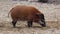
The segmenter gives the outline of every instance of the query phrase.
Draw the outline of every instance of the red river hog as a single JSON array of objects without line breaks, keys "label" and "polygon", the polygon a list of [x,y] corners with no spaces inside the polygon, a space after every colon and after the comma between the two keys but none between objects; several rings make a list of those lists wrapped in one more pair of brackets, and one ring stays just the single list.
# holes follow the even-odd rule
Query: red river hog
[{"label": "red river hog", "polygon": [[10,12],[11,14],[10,13],[12,20],[13,27],[16,27],[16,24],[18,20],[23,21],[27,21],[27,23],[28,27],[32,27],[33,22],[39,23],[42,27],[46,27],[46,25],[44,15],[44,14],[40,12],[42,11],[40,11],[34,7],[30,6],[18,5],[14,7],[10,10]]}]

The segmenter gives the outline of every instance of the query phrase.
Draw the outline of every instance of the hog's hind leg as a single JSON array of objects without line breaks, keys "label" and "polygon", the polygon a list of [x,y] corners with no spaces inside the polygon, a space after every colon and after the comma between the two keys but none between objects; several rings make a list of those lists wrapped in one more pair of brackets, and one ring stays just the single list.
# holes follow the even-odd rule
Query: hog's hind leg
[{"label": "hog's hind leg", "polygon": [[17,20],[12,20],[13,27],[14,27],[15,29],[16,25]]}]

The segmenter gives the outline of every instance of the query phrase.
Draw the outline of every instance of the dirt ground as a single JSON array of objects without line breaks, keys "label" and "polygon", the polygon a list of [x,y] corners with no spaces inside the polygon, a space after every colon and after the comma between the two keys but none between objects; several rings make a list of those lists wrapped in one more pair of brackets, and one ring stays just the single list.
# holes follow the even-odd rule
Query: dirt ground
[{"label": "dirt ground", "polygon": [[[60,22],[59,24],[60,20],[60,4],[56,4],[50,3],[52,4],[48,3],[42,3],[34,2],[30,2],[22,1],[24,2],[20,1],[21,2],[17,1],[8,1],[10,2],[4,1],[6,2],[2,1],[4,2],[0,2],[0,34],[60,34]],[[8,17],[8,14],[11,8],[17,5],[26,5],[35,7],[41,11],[43,13],[44,13],[46,21],[46,23],[47,27],[44,27],[44,28],[39,25],[41,24],[33,23],[33,27],[29,28],[27,26],[27,22],[25,21],[18,21],[16,25],[16,28],[13,28],[11,21],[12,21],[11,17]]]}]

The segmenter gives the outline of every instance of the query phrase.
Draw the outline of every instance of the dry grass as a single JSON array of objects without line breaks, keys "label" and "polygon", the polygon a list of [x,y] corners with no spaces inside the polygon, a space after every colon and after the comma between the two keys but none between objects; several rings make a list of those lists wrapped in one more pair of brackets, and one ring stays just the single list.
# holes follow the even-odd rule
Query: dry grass
[{"label": "dry grass", "polygon": [[[0,34],[60,34],[60,22],[59,24],[60,18],[60,11],[59,13],[60,9],[60,3],[59,5],[49,4],[45,3],[41,3],[31,2],[33,3],[29,2],[0,2]],[[13,6],[18,5],[16,4],[25,5],[34,6],[35,7],[44,13],[46,21],[46,23],[47,27],[44,27],[44,28],[39,25],[39,24],[34,23],[32,28],[28,28],[27,25],[27,23],[22,21],[18,21],[16,25],[16,29],[15,27],[14,29],[11,23],[11,18],[10,17],[8,18],[7,16],[10,10]],[[57,11],[58,11],[58,12],[57,13]]]}]

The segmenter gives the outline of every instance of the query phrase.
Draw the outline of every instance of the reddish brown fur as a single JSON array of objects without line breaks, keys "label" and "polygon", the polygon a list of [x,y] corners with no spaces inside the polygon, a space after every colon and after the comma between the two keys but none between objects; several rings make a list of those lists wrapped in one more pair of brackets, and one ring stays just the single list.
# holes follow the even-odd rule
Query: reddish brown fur
[{"label": "reddish brown fur", "polygon": [[14,7],[11,9],[11,16],[13,20],[24,20],[22,21],[26,20],[30,20],[30,19],[34,21],[34,22],[38,22],[40,19],[40,17],[36,17],[36,15],[37,13],[42,14],[42,13],[35,8],[30,6],[22,6],[18,5]]}]

